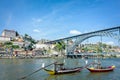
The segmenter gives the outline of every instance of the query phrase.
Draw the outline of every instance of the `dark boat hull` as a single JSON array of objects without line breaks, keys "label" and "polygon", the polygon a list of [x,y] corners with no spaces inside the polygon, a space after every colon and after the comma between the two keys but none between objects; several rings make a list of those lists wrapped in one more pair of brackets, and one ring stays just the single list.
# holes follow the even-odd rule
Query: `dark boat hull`
[{"label": "dark boat hull", "polygon": [[100,69],[92,68],[86,68],[91,72],[106,72],[113,71],[115,67],[116,66],[111,66],[104,68]]},{"label": "dark boat hull", "polygon": [[81,68],[74,68],[72,69],[64,69],[56,71],[45,69],[43,69],[47,72],[52,75],[61,74],[65,74],[72,73],[79,72],[83,69]]},{"label": "dark boat hull", "polygon": [[56,74],[66,74],[71,73],[80,72],[81,70],[81,68],[75,68],[77,69],[72,69],[60,70],[55,73]]}]

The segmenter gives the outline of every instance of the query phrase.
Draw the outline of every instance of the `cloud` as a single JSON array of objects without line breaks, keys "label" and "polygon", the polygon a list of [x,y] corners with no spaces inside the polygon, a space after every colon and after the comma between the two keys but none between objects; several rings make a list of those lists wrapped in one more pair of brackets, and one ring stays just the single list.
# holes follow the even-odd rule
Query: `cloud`
[{"label": "cloud", "polygon": [[109,45],[114,45],[114,42],[110,41],[105,43]]},{"label": "cloud", "polygon": [[82,33],[76,30],[70,30],[70,34],[75,35],[81,34]]},{"label": "cloud", "polygon": [[35,32],[39,33],[41,31],[38,29],[34,29],[33,32]]},{"label": "cloud", "polygon": [[42,22],[42,19],[38,18],[33,18],[33,20],[32,18],[33,22],[39,23]]}]

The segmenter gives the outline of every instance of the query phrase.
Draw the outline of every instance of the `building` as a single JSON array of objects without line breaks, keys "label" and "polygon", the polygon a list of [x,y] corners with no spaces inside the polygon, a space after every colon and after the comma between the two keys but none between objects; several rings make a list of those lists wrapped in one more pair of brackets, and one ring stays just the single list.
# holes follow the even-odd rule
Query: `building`
[{"label": "building", "polygon": [[50,41],[46,39],[42,39],[37,41],[39,44],[45,44],[43,43]]},{"label": "building", "polygon": [[13,30],[9,30],[5,29],[2,33],[2,36],[5,37],[9,37],[13,39],[14,38],[17,36],[17,32]]},{"label": "building", "polygon": [[10,41],[10,37],[0,36],[0,41],[4,42],[5,41]]},{"label": "building", "polygon": [[35,44],[36,49],[44,49],[42,48],[48,49],[48,45],[44,44]]}]

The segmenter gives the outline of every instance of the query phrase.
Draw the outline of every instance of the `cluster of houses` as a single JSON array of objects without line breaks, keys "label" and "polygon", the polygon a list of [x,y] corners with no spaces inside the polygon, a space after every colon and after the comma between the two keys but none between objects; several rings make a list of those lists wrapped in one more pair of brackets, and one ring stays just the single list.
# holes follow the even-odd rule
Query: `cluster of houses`
[{"label": "cluster of houses", "polygon": [[[0,42],[3,42],[1,43],[12,41],[13,45],[18,45],[21,49],[14,50],[15,55],[17,51],[18,52],[22,54],[26,54],[26,51],[25,53],[24,49],[22,49],[23,46],[28,45],[31,43],[29,41],[25,41],[23,37],[24,36],[21,36],[18,32],[13,30],[9,30],[5,29],[6,30],[3,30],[1,35],[0,38]],[[34,54],[32,53],[37,52],[39,54],[37,50],[39,50],[40,53],[42,49],[43,50],[47,50],[51,47],[48,45],[44,44],[45,40],[40,40],[39,42],[38,40],[36,44],[34,44],[35,49],[34,47],[34,51],[27,51],[27,55],[28,54]],[[1,48],[1,47],[0,46],[0,48]]]},{"label": "cluster of houses", "polygon": [[13,44],[22,46],[24,43],[23,44],[24,41],[22,37],[22,36],[19,35],[17,31],[12,30],[8,30],[6,29],[2,31],[2,35],[0,37],[0,42],[3,42],[10,41],[14,40]]},{"label": "cluster of houses", "polygon": [[[2,35],[0,37],[0,42],[13,41],[14,46],[15,45],[19,45],[21,47],[25,44],[29,44],[29,42],[24,41],[23,36],[18,33],[19,32],[12,30],[8,30],[6,29],[2,31]],[[45,48],[49,47],[45,44],[44,45],[45,40],[43,39],[39,41],[38,42],[35,46],[36,49],[43,48],[44,47]]]}]

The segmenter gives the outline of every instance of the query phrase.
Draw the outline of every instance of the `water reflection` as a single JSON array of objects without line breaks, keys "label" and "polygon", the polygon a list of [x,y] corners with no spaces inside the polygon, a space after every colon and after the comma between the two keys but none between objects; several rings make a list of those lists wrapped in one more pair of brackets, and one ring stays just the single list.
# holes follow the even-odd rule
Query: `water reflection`
[{"label": "water reflection", "polygon": [[105,80],[104,77],[109,76],[109,74],[113,73],[111,72],[102,72],[98,73],[100,72],[96,73],[91,73],[91,72],[87,75],[85,76],[90,80]]},{"label": "water reflection", "polygon": [[67,78],[69,76],[74,76],[80,73],[71,73],[69,74],[64,74],[54,75],[50,75],[44,80],[65,80],[65,78]]},{"label": "water reflection", "polygon": [[54,75],[50,75],[44,80],[61,80],[58,78],[62,78],[62,76],[58,75],[60,76]]}]

